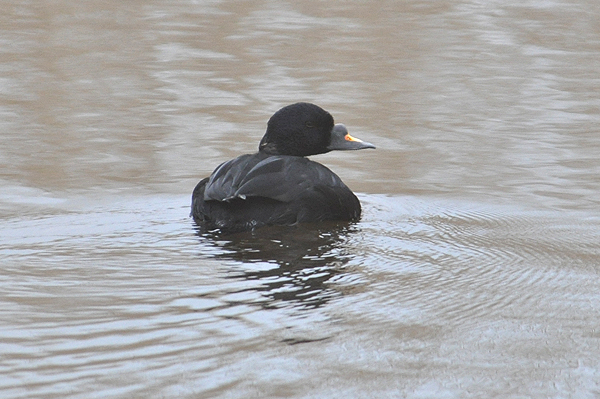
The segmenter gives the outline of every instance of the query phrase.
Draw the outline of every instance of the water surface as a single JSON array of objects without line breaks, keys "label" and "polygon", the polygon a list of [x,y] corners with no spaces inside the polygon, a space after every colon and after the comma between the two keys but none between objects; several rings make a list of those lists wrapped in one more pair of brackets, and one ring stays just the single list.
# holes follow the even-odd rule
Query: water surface
[{"label": "water surface", "polygon": [[[7,398],[183,397],[196,398],[267,397],[318,398],[374,397],[437,398],[593,398],[600,395],[599,271],[600,238],[600,111],[600,10],[594,1],[456,2],[415,1],[372,4],[356,2],[98,2],[41,4],[6,1],[0,19],[0,306],[0,393]],[[323,155],[313,158],[331,168],[357,193],[363,205],[363,220],[350,225],[332,223],[260,230],[226,237],[201,236],[188,216],[191,189],[223,161],[255,150],[273,111],[295,101],[312,101],[326,108],[355,135],[377,145],[377,150]]]}]

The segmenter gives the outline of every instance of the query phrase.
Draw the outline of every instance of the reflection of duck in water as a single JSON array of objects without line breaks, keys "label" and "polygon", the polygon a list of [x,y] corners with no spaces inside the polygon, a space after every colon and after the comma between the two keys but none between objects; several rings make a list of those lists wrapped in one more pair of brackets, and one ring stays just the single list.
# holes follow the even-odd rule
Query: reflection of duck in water
[{"label": "reflection of duck in water", "polygon": [[334,125],[334,119],[328,112],[313,104],[305,103],[296,103],[280,109],[269,120],[267,130],[259,145],[259,152],[240,156],[222,164],[207,178],[201,180],[193,191],[191,214],[198,225],[205,230],[219,229],[224,232],[244,231],[267,225],[291,225],[302,222],[313,222],[327,220],[354,221],[360,219],[361,209],[359,200],[337,175],[323,165],[309,160],[306,156],[326,153],[333,150],[355,150],[376,147],[349,135],[344,125]]},{"label": "reflection of duck in water", "polygon": [[333,282],[335,277],[345,273],[344,265],[352,258],[346,244],[351,235],[357,232],[356,227],[346,222],[324,222],[318,226],[300,225],[292,227],[278,226],[269,226],[254,232],[243,232],[229,235],[226,239],[213,233],[199,233],[203,243],[218,251],[211,250],[211,258],[229,261],[240,262],[240,266],[229,266],[228,278],[248,280],[252,284],[244,284],[244,288],[237,292],[259,292],[263,298],[268,298],[268,302],[260,303],[264,307],[280,307],[290,306],[303,309],[320,307],[341,293]]}]

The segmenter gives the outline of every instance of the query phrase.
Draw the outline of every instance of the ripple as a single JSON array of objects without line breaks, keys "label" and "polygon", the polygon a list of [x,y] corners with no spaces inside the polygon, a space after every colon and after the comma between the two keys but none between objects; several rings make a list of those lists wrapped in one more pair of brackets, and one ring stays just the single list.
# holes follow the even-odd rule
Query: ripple
[{"label": "ripple", "polygon": [[[407,314],[416,317],[413,321],[427,324],[432,322],[463,326],[478,323],[483,318],[511,315],[524,318],[535,315],[550,293],[557,290],[563,290],[591,271],[588,260],[598,258],[600,252],[593,238],[599,227],[598,220],[573,213],[530,210],[503,206],[421,199],[410,197],[388,197],[370,196],[363,199],[366,216],[356,237],[351,237],[350,243],[365,251],[365,256],[350,261],[350,265],[361,265],[377,303],[358,304],[358,308],[369,314],[362,306],[381,310],[366,317],[381,320],[381,311],[405,323]],[[585,265],[584,274],[577,273],[577,264]]]}]

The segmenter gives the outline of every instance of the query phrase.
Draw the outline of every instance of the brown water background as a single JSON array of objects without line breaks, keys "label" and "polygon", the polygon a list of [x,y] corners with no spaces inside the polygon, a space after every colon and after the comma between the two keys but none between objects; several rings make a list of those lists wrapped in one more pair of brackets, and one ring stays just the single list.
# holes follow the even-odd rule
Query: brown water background
[{"label": "brown water background", "polygon": [[[3,1],[0,7],[0,398],[600,398],[600,4],[596,0],[454,1],[83,1]],[[268,230],[234,239],[211,240],[197,235],[189,215],[189,197],[196,182],[228,158],[255,151],[271,113],[293,101],[313,101],[326,109],[354,135],[379,146],[375,151],[327,154],[313,158],[335,170],[363,202],[363,220],[347,228],[328,225]]]}]

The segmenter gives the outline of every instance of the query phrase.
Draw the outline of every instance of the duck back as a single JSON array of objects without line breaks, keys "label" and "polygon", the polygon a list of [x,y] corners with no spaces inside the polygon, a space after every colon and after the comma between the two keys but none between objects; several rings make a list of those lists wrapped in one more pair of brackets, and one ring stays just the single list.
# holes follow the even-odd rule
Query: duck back
[{"label": "duck back", "polygon": [[197,223],[206,230],[218,229],[228,232],[249,230],[266,225],[291,225],[303,222],[313,222],[329,220],[354,221],[360,219],[361,209],[359,200],[337,175],[325,166],[304,157],[287,155],[268,155],[260,152],[253,154],[243,155],[220,165],[209,177],[200,181],[194,190],[192,197],[192,215]]}]

